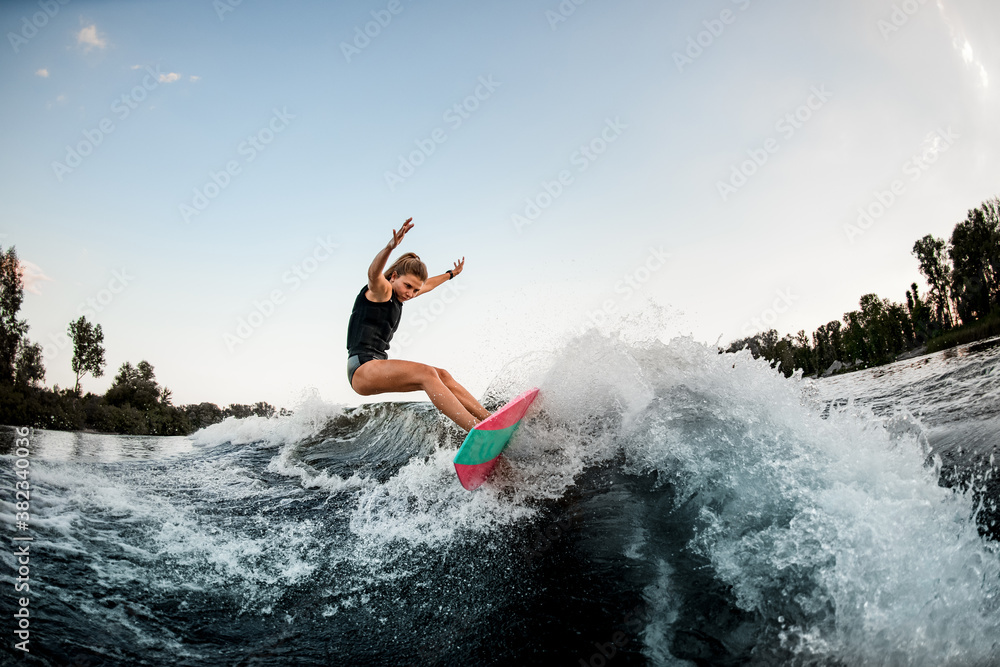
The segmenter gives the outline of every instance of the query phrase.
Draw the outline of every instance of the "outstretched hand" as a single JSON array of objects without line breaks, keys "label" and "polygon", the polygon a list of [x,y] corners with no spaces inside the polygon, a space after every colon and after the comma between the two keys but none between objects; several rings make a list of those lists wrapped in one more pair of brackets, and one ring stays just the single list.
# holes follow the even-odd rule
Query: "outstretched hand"
[{"label": "outstretched hand", "polygon": [[388,247],[390,250],[394,250],[401,242],[408,231],[413,228],[412,217],[407,219],[399,230],[393,229],[393,236],[391,241],[389,242]]},{"label": "outstretched hand", "polygon": [[459,275],[462,271],[464,267],[465,258],[463,257],[462,259],[454,263],[454,267],[452,271],[453,276]]}]

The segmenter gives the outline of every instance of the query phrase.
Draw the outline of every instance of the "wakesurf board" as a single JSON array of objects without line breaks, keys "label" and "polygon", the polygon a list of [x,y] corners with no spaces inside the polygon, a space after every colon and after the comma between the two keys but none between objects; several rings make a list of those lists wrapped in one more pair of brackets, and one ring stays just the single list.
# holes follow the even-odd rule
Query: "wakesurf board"
[{"label": "wakesurf board", "polygon": [[483,484],[489,476],[497,462],[499,456],[509,442],[527,411],[537,396],[539,389],[534,388],[524,392],[509,402],[492,415],[475,426],[467,435],[454,460],[455,468],[462,486],[468,490],[474,490]]}]

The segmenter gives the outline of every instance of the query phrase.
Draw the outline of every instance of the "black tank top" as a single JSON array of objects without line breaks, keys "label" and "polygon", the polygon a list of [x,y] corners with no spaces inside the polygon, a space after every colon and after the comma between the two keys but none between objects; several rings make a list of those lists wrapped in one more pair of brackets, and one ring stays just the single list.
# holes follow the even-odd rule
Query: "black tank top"
[{"label": "black tank top", "polygon": [[347,338],[348,356],[365,355],[380,359],[386,359],[390,341],[399,324],[401,316],[402,304],[393,292],[388,302],[371,302],[365,295],[369,286],[365,285],[356,298],[349,322]]}]

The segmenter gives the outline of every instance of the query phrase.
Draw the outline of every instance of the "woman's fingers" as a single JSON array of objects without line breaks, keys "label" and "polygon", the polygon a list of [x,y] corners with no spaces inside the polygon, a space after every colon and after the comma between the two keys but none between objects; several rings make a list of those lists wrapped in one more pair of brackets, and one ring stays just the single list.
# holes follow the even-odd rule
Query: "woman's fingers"
[{"label": "woman's fingers", "polygon": [[392,238],[391,247],[394,248],[400,243],[405,235],[413,226],[412,217],[407,219],[404,223],[398,230],[394,228],[392,231]]}]

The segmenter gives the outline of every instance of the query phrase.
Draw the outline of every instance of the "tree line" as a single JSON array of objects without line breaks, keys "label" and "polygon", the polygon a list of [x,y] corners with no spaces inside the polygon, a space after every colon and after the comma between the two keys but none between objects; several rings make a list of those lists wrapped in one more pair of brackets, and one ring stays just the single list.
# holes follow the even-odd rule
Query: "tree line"
[{"label": "tree line", "polygon": [[842,370],[864,368],[892,362],[902,353],[923,348],[929,352],[994,335],[1000,335],[1000,199],[995,197],[968,211],[966,219],[956,224],[948,241],[929,234],[916,241],[911,251],[928,286],[926,293],[921,295],[915,282],[905,294],[905,303],[897,303],[873,294],[862,295],[858,308],[817,328],[810,337],[803,330],[780,337],[774,329],[733,341],[724,352],[748,349],[755,358],[764,357],[789,377],[798,368],[806,375],[817,375]]},{"label": "tree line", "polygon": [[[49,388],[42,386],[45,374],[41,345],[28,339],[29,324],[18,316],[23,300],[23,270],[13,246],[4,251],[0,246],[0,423],[15,426],[28,426],[60,430],[85,430],[134,435],[185,435],[230,417],[244,418],[252,415],[270,417],[279,412],[265,401],[253,405],[231,404],[225,409],[208,402],[174,407],[170,389],[157,383],[153,366],[143,359],[135,365],[127,361],[120,366],[108,390],[102,395],[81,392],[81,380],[88,375],[97,378],[103,376],[105,367],[104,333],[100,324],[90,323],[84,315],[69,323],[67,332],[73,345],[71,368],[76,377],[73,389]],[[279,414],[289,414],[283,408]]]}]

